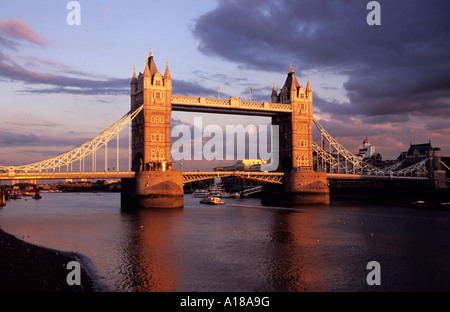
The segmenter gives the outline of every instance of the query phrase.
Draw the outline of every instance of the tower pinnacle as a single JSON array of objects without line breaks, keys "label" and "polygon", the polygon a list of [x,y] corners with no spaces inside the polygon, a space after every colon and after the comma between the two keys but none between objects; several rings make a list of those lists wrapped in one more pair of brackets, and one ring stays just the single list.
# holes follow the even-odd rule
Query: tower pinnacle
[{"label": "tower pinnacle", "polygon": [[294,70],[292,66],[292,63],[290,63],[290,68],[288,73],[294,73]]},{"label": "tower pinnacle", "polygon": [[169,69],[169,62],[170,61],[166,60],[166,68],[164,76],[164,79],[165,81],[170,79],[171,81],[171,77]]}]

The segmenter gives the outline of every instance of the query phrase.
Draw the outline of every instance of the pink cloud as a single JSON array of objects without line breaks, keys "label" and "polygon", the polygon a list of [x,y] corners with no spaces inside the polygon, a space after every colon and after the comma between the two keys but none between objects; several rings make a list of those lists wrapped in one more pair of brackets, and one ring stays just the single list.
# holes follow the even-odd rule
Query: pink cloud
[{"label": "pink cloud", "polygon": [[13,121],[6,120],[4,123],[8,125],[19,126],[27,127],[31,126],[46,127],[54,127],[63,126],[60,124],[52,122],[38,123],[28,123]]},{"label": "pink cloud", "polygon": [[31,43],[44,47],[49,43],[48,39],[37,34],[28,24],[21,20],[12,17],[10,21],[0,20],[0,34],[12,38],[21,40],[25,40]]}]

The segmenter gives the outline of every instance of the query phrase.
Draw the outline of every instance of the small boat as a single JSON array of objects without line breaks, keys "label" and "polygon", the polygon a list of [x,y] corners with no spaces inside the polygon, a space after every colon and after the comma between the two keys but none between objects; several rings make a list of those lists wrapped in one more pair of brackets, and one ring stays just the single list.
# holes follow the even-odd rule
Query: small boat
[{"label": "small boat", "polygon": [[205,198],[200,201],[200,203],[207,204],[218,205],[225,204],[225,202],[218,197],[210,196],[206,198]]},{"label": "small boat", "polygon": [[202,198],[208,197],[210,194],[211,193],[207,190],[195,190],[192,195],[193,197]]}]

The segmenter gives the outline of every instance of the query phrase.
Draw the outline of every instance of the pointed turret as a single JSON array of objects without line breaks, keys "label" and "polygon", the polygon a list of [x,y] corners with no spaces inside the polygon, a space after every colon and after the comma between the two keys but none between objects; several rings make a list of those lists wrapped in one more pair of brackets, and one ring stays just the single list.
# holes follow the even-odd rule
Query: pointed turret
[{"label": "pointed turret", "polygon": [[146,67],[144,72],[144,76],[149,76],[153,77],[154,75],[155,74],[159,72],[154,61],[153,57],[153,53],[150,48],[149,56],[148,57],[146,63]]},{"label": "pointed turret", "polygon": [[135,70],[136,68],[134,65],[133,71],[133,75],[130,83],[131,89],[131,95],[132,95],[137,91],[138,85],[138,81]]},{"label": "pointed turret", "polygon": [[167,59],[166,64],[166,68],[165,73],[163,79],[164,86],[165,86],[167,90],[171,90],[172,88],[172,80],[169,69],[169,62]]},{"label": "pointed turret", "polygon": [[310,78],[308,74],[308,81],[306,91],[306,96],[309,101],[312,101],[313,94],[310,82]]},{"label": "pointed turret", "polygon": [[164,80],[166,81],[167,80],[171,80],[171,77],[169,69],[169,62],[167,59],[166,64],[166,68],[164,76]]},{"label": "pointed turret", "polygon": [[137,83],[136,68],[136,66],[134,66],[133,69],[133,74],[132,78],[131,83]]},{"label": "pointed turret", "polygon": [[275,79],[273,82],[273,87],[271,97],[271,102],[274,103],[275,103],[279,102],[278,96],[276,88]]},{"label": "pointed turret", "polygon": [[308,74],[308,76],[307,89],[306,87],[307,92],[312,92],[312,89],[310,83],[310,77]]},{"label": "pointed turret", "polygon": [[284,86],[287,90],[289,94],[287,95],[291,102],[296,97],[298,96],[298,90],[300,87],[300,85],[295,75],[295,72],[292,66],[292,64],[290,64],[290,68],[288,72],[288,75],[285,82]]},{"label": "pointed turret", "polygon": [[288,72],[288,74],[293,73],[294,73],[294,70],[292,66],[292,63],[290,63],[290,68]]},{"label": "pointed turret", "polygon": [[134,66],[133,69],[133,78],[137,78],[136,73],[136,66]]}]

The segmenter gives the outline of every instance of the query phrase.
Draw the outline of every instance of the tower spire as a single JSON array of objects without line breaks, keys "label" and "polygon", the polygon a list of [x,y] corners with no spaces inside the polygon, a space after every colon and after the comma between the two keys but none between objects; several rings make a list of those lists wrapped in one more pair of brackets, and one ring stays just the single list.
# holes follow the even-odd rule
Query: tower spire
[{"label": "tower spire", "polygon": [[308,76],[307,89],[306,87],[307,92],[312,92],[312,89],[310,83],[310,77],[308,74]]},{"label": "tower spire", "polygon": [[171,80],[171,77],[169,69],[169,62],[170,61],[166,60],[166,68],[164,76],[164,80]]},{"label": "tower spire", "polygon": [[292,66],[292,63],[290,63],[290,68],[288,73],[294,73],[294,70]]},{"label": "tower spire", "polygon": [[144,73],[144,77],[145,75],[149,76],[152,76],[158,72],[159,72],[157,68],[154,60],[153,53],[150,46],[150,49],[148,57],[146,60],[146,67]]}]

